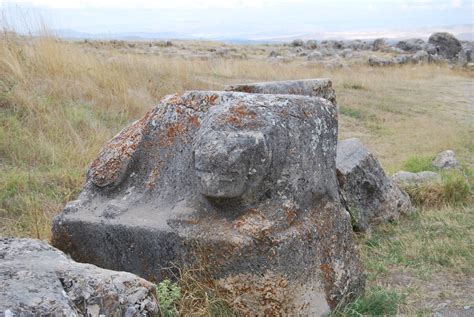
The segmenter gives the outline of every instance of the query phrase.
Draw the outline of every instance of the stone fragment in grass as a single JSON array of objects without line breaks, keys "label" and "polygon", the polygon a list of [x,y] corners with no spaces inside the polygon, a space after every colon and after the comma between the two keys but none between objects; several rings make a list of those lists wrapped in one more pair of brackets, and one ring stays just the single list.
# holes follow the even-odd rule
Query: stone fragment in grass
[{"label": "stone fragment in grass", "polygon": [[74,262],[62,252],[41,241],[32,239],[0,238],[0,315],[5,316],[143,316],[159,316],[159,307],[154,296],[155,290],[155,285],[131,273],[111,271],[99,268],[93,265]]},{"label": "stone fragment in grass", "polygon": [[358,139],[352,138],[338,142],[336,165],[341,198],[352,218],[354,228],[359,231],[366,231],[370,226],[384,222],[398,219],[400,214],[408,213],[412,211],[412,206],[408,195],[386,175],[376,158],[370,153]]}]

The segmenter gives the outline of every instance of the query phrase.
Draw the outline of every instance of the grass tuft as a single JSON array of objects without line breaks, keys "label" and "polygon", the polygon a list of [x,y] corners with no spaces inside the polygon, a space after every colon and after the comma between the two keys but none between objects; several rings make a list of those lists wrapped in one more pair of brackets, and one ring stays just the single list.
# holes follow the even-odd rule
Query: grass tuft
[{"label": "grass tuft", "polygon": [[418,207],[429,208],[440,208],[444,206],[468,206],[474,201],[473,192],[471,183],[472,183],[469,170],[465,169],[466,170],[453,170],[439,171],[442,178],[442,182],[434,182],[423,185],[415,186],[405,186],[404,189],[408,194],[413,204]]},{"label": "grass tuft", "polygon": [[336,308],[334,312],[332,312],[331,316],[359,317],[360,316],[390,316],[398,314],[398,306],[403,300],[403,296],[393,291],[388,291],[382,288],[378,287],[367,290],[364,296],[358,298],[354,301],[345,306]]}]

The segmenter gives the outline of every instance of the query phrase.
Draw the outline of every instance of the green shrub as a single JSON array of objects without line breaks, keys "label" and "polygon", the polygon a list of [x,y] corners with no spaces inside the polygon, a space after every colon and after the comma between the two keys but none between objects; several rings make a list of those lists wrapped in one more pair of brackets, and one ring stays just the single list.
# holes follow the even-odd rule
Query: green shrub
[{"label": "green shrub", "polygon": [[372,289],[367,290],[365,295],[348,304],[345,306],[336,308],[331,315],[334,316],[379,316],[396,315],[398,311],[398,305],[402,302],[403,298],[400,294],[377,287]]},{"label": "green shrub", "polygon": [[181,291],[180,287],[176,284],[167,279],[157,284],[156,289],[156,294],[162,315],[166,317],[171,317],[177,315],[177,311],[175,305],[177,301],[181,296]]}]

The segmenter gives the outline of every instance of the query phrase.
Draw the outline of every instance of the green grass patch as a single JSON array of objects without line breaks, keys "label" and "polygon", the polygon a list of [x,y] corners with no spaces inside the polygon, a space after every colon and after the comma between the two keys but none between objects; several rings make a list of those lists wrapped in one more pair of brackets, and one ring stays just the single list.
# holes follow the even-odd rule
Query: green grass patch
[{"label": "green grass patch", "polygon": [[437,169],[432,163],[434,157],[430,156],[425,156],[413,155],[415,156],[410,156],[406,161],[403,166],[403,170],[410,172],[415,173],[423,171],[436,171]]},{"label": "green grass patch", "polygon": [[474,254],[472,248],[474,241],[473,235],[469,233],[474,231],[474,209],[471,205],[463,207],[446,207],[434,209],[423,209],[407,217],[402,217],[400,221],[379,226],[375,230],[364,235],[359,235],[358,240],[362,258],[366,269],[369,281],[382,278],[394,268],[407,270],[422,278],[426,278],[437,272],[447,270],[460,273],[470,271],[474,265]]},{"label": "green grass patch", "polygon": [[357,109],[346,107],[342,107],[341,105],[340,109],[340,113],[345,116],[353,118],[360,120],[364,120],[368,117],[367,116],[363,111]]},{"label": "green grass patch", "polygon": [[373,288],[366,291],[365,295],[358,298],[354,301],[345,306],[336,308],[334,312],[331,313],[331,316],[352,316],[356,317],[361,316],[392,316],[398,314],[398,305],[404,301],[404,297],[396,292],[390,291],[377,287],[378,288]]},{"label": "green grass patch", "polygon": [[444,206],[468,206],[474,201],[472,186],[472,172],[468,169],[463,169],[461,170],[450,170],[438,171],[442,178],[441,182],[433,182],[422,185],[414,186],[405,185],[404,190],[408,193],[413,204],[418,207],[432,208],[435,207],[440,208]]}]

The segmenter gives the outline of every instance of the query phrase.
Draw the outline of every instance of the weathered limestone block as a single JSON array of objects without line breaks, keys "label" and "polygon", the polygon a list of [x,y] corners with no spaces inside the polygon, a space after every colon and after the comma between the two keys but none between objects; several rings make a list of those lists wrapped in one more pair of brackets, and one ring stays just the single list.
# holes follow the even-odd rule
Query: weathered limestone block
[{"label": "weathered limestone block", "polygon": [[77,263],[68,258],[64,253],[39,240],[27,239],[0,238],[0,316],[155,316],[159,316],[159,307],[154,296],[155,292],[154,285],[131,273],[111,271],[99,268],[93,265]]},{"label": "weathered limestone block", "polygon": [[331,80],[324,78],[320,79],[292,80],[284,81],[264,82],[260,83],[242,84],[233,85],[226,87],[225,91],[231,91],[264,94],[287,94],[302,95],[325,98],[335,104],[336,104],[336,97],[335,90],[333,89]]},{"label": "weathered limestone block", "polygon": [[363,231],[367,230],[371,225],[397,219],[400,214],[412,212],[412,208],[409,196],[393,182],[390,178],[386,176],[382,168],[377,160],[363,145],[358,139],[352,138],[338,142],[336,163],[337,171],[337,176],[340,188],[341,198],[352,217],[353,225],[356,230]]},{"label": "weathered limestone block", "polygon": [[[150,280],[160,281],[166,274],[166,269],[176,265],[180,267],[206,267],[237,308],[249,315],[264,314],[270,315],[299,313],[319,315],[341,302],[360,294],[365,282],[351,234],[350,217],[340,203],[335,168],[337,129],[337,110],[334,104],[325,99],[305,96],[250,94],[234,92],[187,92],[182,95],[168,96],[142,120],[125,129],[105,146],[89,171],[85,187],[77,200],[67,205],[63,213],[55,219],[53,229],[53,244],[81,262],[90,262],[106,268],[130,271]],[[131,148],[129,158],[122,160],[123,148]]]}]

